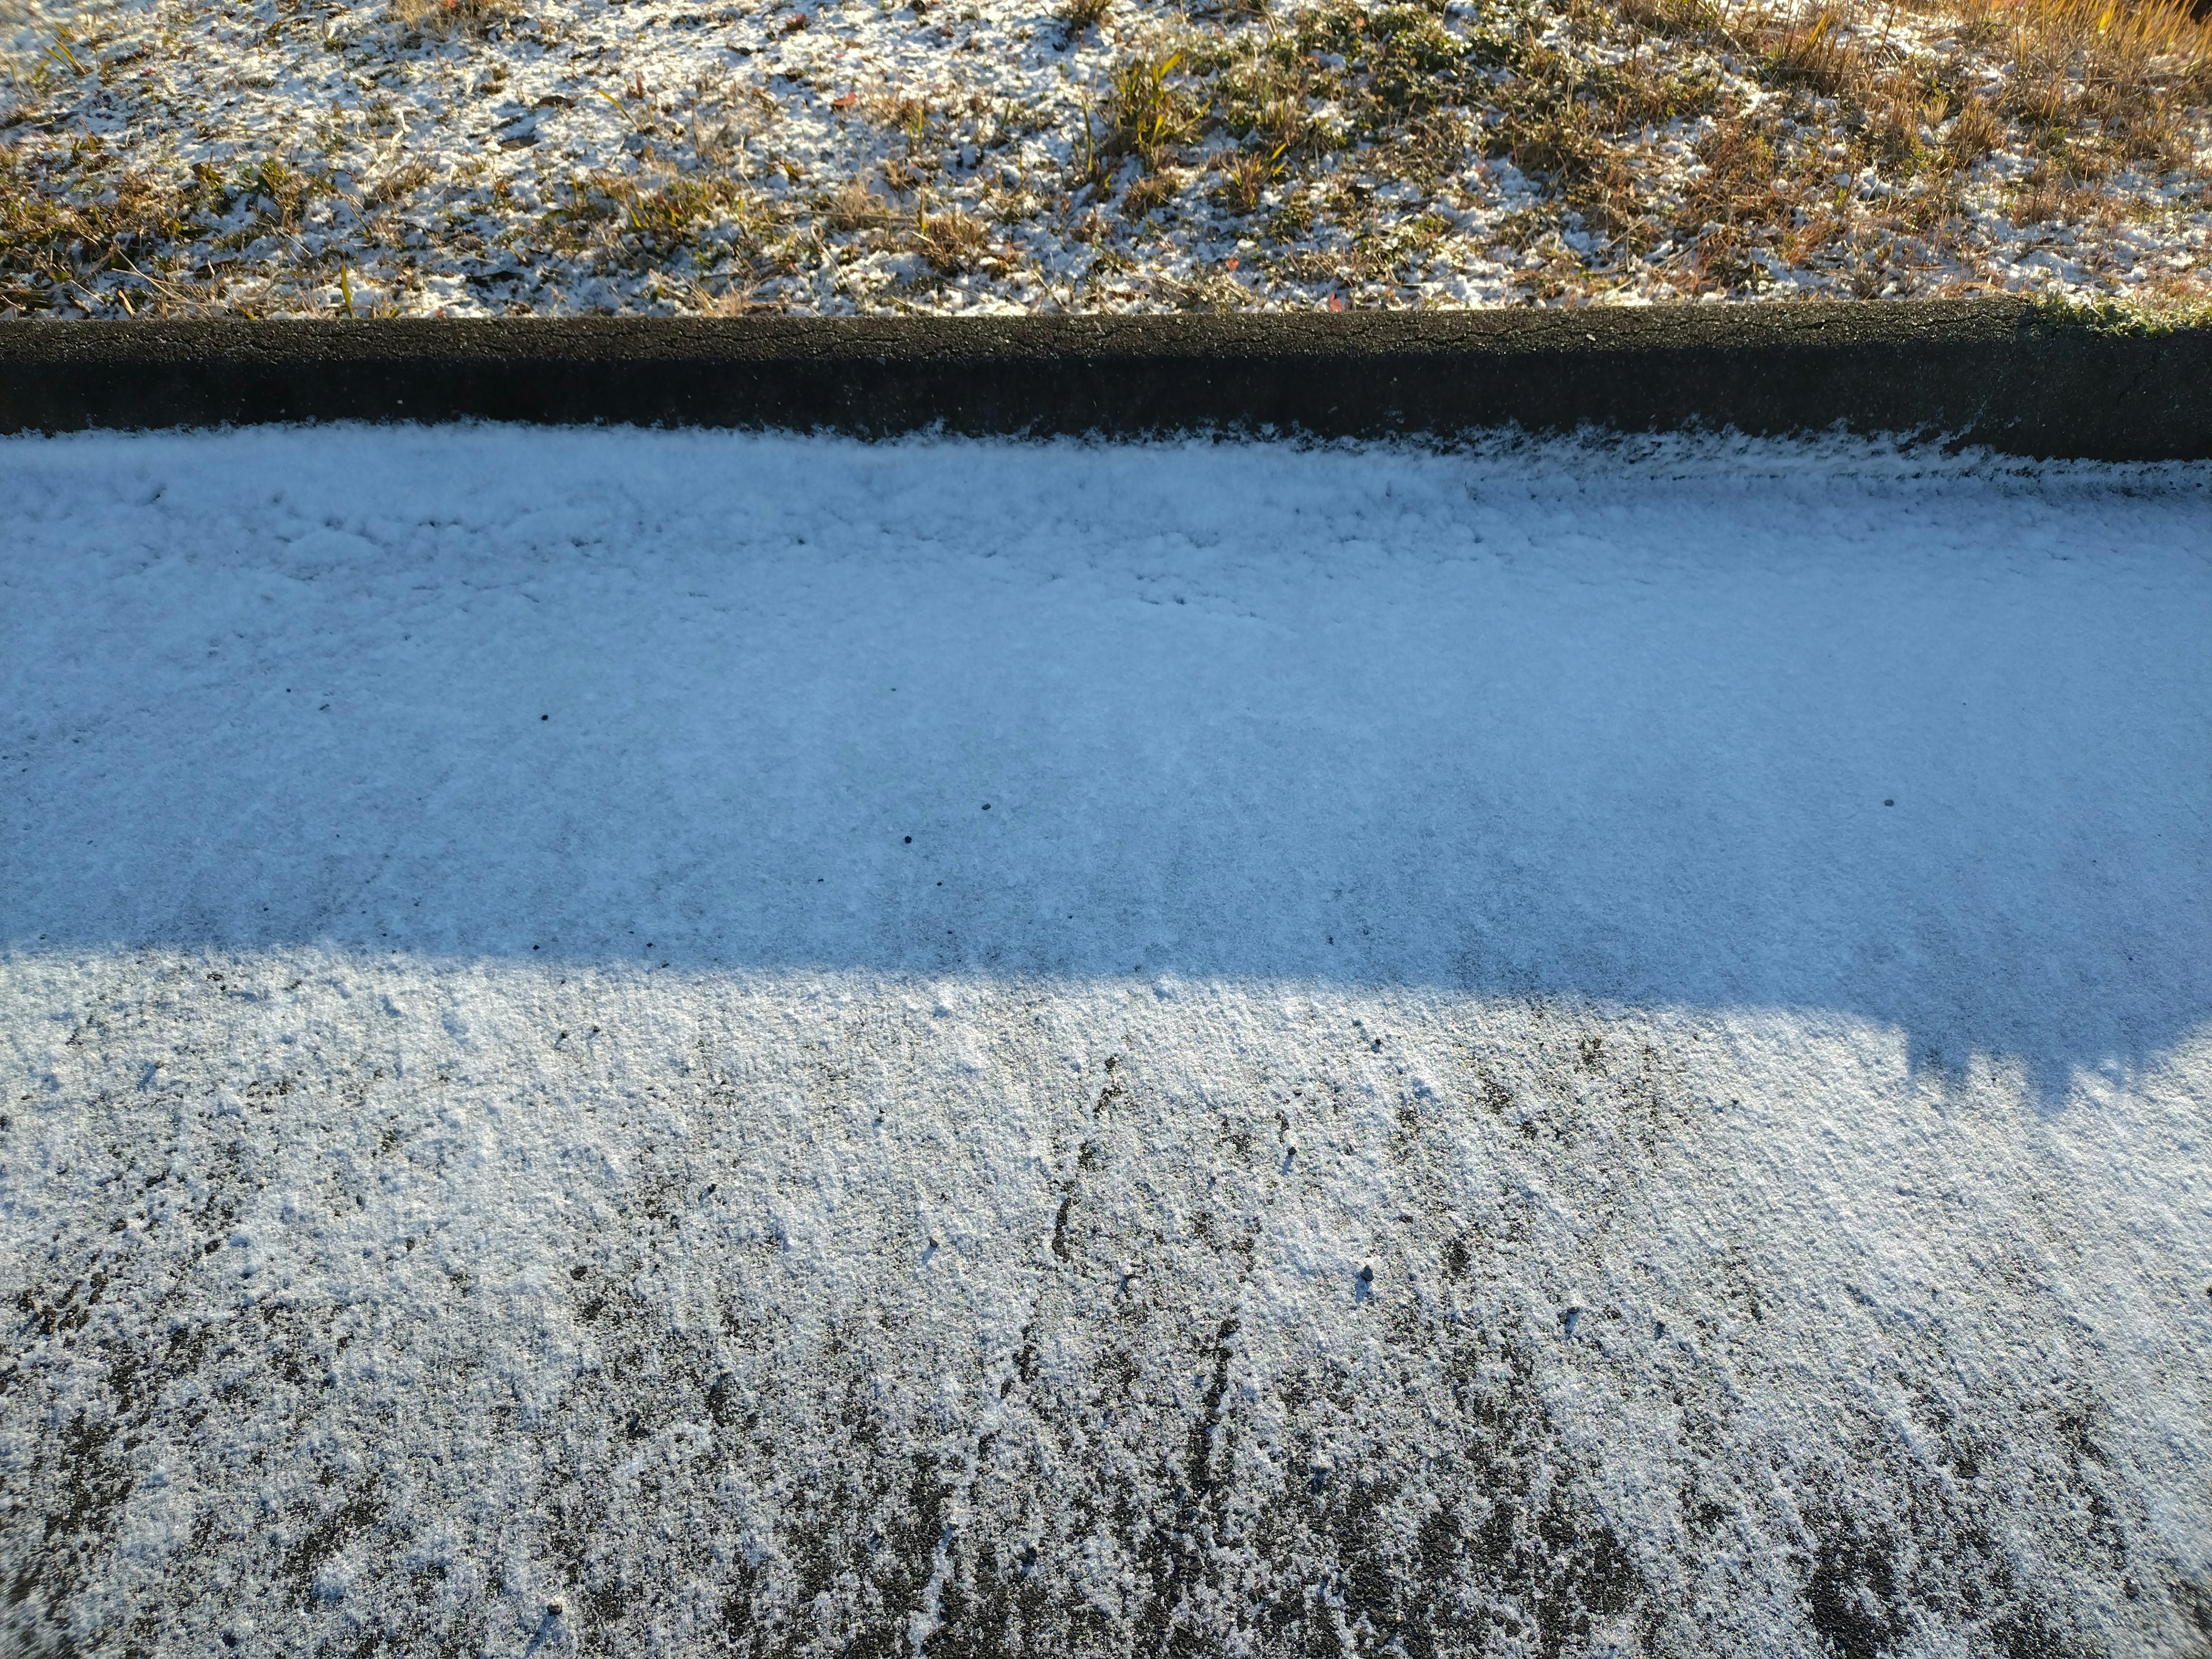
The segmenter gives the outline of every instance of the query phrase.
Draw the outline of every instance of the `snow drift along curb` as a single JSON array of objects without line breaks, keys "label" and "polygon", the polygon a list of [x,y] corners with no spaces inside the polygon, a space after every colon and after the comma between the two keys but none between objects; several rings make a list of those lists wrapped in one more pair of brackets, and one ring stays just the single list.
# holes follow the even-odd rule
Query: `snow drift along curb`
[{"label": "snow drift along curb", "polygon": [[2212,457],[2212,329],[2125,334],[2069,325],[2019,301],[1338,315],[696,319],[623,318],[24,325],[0,329],[0,431],[343,420],[487,420],[822,428],[878,436],[940,426],[954,432],[1135,434],[1194,428],[1274,429],[1328,437],[1454,434],[1516,425],[1528,429],[1729,428],[1763,435],[1830,429],[1944,435],[2008,453],[2120,460]]}]

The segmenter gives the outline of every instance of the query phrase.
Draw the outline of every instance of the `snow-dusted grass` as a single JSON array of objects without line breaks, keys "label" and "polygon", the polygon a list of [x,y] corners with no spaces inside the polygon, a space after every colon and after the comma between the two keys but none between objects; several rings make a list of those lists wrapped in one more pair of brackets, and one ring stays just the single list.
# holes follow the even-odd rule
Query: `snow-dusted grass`
[{"label": "snow-dusted grass", "polygon": [[93,315],[431,313],[588,310],[864,312],[1300,308],[2023,292],[2187,308],[2212,301],[2203,270],[2212,210],[2212,26],[2182,0],[1249,0],[1196,7],[1143,0],[742,0],[702,8],[684,0],[92,0],[24,12],[0,74],[0,309]]},{"label": "snow-dusted grass", "polygon": [[1380,451],[905,443],[472,429],[14,441],[1,447],[0,1283],[13,1311],[0,1380],[0,1541],[10,1650],[590,1652],[1222,1652],[2171,1654],[2212,1620],[2212,1239],[2203,1127],[2212,1100],[2212,521],[2203,469],[2016,468],[1849,446]]}]

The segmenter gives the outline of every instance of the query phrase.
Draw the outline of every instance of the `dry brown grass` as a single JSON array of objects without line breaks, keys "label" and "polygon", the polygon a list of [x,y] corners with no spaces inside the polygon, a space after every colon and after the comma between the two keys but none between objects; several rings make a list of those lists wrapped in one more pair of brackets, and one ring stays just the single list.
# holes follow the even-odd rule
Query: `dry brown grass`
[{"label": "dry brown grass", "polygon": [[281,159],[269,158],[235,174],[222,188],[222,194],[231,200],[245,199],[252,209],[256,230],[292,233],[301,228],[308,204],[334,190],[334,182],[330,174],[320,171],[307,171]]},{"label": "dry brown grass", "polygon": [[199,206],[197,191],[126,173],[94,199],[78,200],[46,189],[10,152],[0,149],[0,309],[46,309],[69,287],[126,267],[133,256],[188,234]]},{"label": "dry brown grass", "polygon": [[1227,211],[1242,216],[1256,211],[1267,189],[1283,171],[1284,148],[1278,148],[1271,151],[1239,151],[1221,160],[1215,198]]},{"label": "dry brown grass", "polygon": [[1063,0],[1055,14],[1069,41],[1078,39],[1102,22],[1110,11],[1112,0]]},{"label": "dry brown grass", "polygon": [[[2212,90],[2212,13],[2199,14],[2191,0],[1962,0],[1957,6],[1920,4],[1902,14],[1956,25],[1951,62],[1936,66],[1954,86],[1966,83],[1968,66],[1988,63],[2003,75],[2002,99],[1992,112],[2044,130],[2089,120],[2155,131],[2166,127],[2176,101],[2201,103]],[[1877,0],[1817,0],[1817,3],[1725,6],[1714,0],[1618,0],[1621,19],[1638,30],[1676,40],[1753,54],[1762,79],[1778,88],[1800,89],[1863,112],[1896,96],[1899,79],[1926,75],[1928,64],[1907,64],[1896,37],[1899,14]]]},{"label": "dry brown grass", "polygon": [[1250,295],[1234,278],[1217,269],[1200,267],[1182,280],[1164,279],[1157,283],[1156,292],[1177,311],[1224,313],[1243,310],[1249,306]]},{"label": "dry brown grass", "polygon": [[499,26],[510,22],[522,15],[519,0],[392,0],[392,15],[402,27],[414,33],[441,37],[483,36]]},{"label": "dry brown grass", "polygon": [[850,179],[829,198],[823,210],[824,221],[833,229],[850,233],[875,228],[888,222],[891,211],[890,204],[870,187],[866,179],[857,175]]},{"label": "dry brown grass", "polygon": [[864,93],[859,101],[859,113],[872,125],[903,138],[910,149],[925,143],[929,134],[933,113],[927,100],[901,89],[889,88]]},{"label": "dry brown grass", "polygon": [[1131,221],[1141,220],[1171,203],[1178,193],[1181,179],[1171,169],[1142,175],[1133,182],[1124,192],[1120,205],[1123,216]]},{"label": "dry brown grass", "polygon": [[985,221],[957,207],[933,213],[918,213],[912,240],[912,248],[938,270],[945,275],[956,275],[972,269],[981,262],[989,246],[989,231]]},{"label": "dry brown grass", "polygon": [[1682,230],[1694,236],[1711,226],[1733,228],[1758,224],[1770,215],[1778,176],[1772,139],[1754,118],[1741,118],[1720,124],[1698,144],[1697,154],[1705,170],[1684,195],[1679,222]]},{"label": "dry brown grass", "polygon": [[1637,50],[1618,63],[1592,64],[1561,50],[1524,41],[1513,52],[1514,77],[1500,95],[1499,118],[1484,129],[1480,137],[1489,154],[1510,156],[1522,171],[1546,180],[1603,234],[1613,236],[1650,216],[1638,200],[1637,179],[1624,147],[1644,126],[1711,112],[1717,106],[1717,82],[1710,73],[1686,74],[1647,51]]},{"label": "dry brown grass", "polygon": [[404,161],[368,180],[362,194],[362,205],[371,212],[407,200],[438,177],[436,169],[425,161],[416,159]]},{"label": "dry brown grass", "polygon": [[[987,226],[1055,220],[1059,234],[1096,243],[1105,271],[1146,220],[1175,235],[1212,204],[1244,234],[1275,241],[1268,270],[1325,270],[1346,284],[1395,283],[1425,264],[1443,232],[1411,228],[1432,204],[1457,228],[1490,222],[1488,256],[1528,255],[1528,297],[1599,293],[1604,282],[1750,293],[1786,271],[1832,290],[1878,294],[1985,280],[1992,204],[2087,271],[2128,271],[2098,251],[2122,222],[2212,206],[2212,169],[2198,162],[2212,88],[2212,0],[1516,0],[1469,14],[1432,0],[1322,0],[1270,17],[1258,1],[1204,0],[1154,33],[1125,38],[1062,171],[1015,159],[1009,143],[1060,118],[957,83],[923,94],[882,84],[836,99],[853,150],[784,210],[767,210],[739,192],[734,128],[714,135],[696,114],[684,167],[658,161],[576,179],[542,222],[555,247],[671,275],[767,271],[831,231],[920,252],[938,271],[997,270]],[[66,304],[136,262],[182,295],[209,252],[304,228],[329,183],[313,162],[262,161],[165,183],[85,146],[66,155],[37,138],[0,151],[0,305]],[[483,33],[521,15],[522,0],[392,0],[387,15],[416,33]],[[427,163],[388,160],[350,196],[377,245],[376,216],[441,181]],[[1542,199],[1501,230],[1468,162],[1470,149],[1516,162]],[[1097,27],[1111,0],[1057,0],[1070,37]],[[616,103],[641,130],[668,136],[640,84]],[[730,216],[744,226],[734,264],[703,232]],[[200,243],[195,260],[155,264],[145,249]],[[760,90],[751,132],[775,118],[775,97]],[[991,161],[973,173],[950,158],[969,144]],[[362,130],[380,133],[381,94],[365,106]],[[485,98],[501,89],[496,62],[473,89]],[[299,258],[310,283],[330,258]]]},{"label": "dry brown grass", "polygon": [[1830,0],[1807,13],[1757,21],[1751,29],[1763,48],[1765,77],[1783,87],[1801,87],[1823,98],[1867,93],[1870,64],[1844,5]]},{"label": "dry brown grass", "polygon": [[2185,0],[1966,0],[1960,13],[1967,28],[2002,46],[2007,62],[2008,112],[2046,126],[2082,117],[2131,124],[2158,112],[2157,106],[2173,95],[2202,99],[2212,91],[2212,18]]},{"label": "dry brown grass", "polygon": [[1977,164],[1996,148],[2004,136],[2002,124],[1991,106],[1981,97],[1970,95],[1961,105],[1943,140],[1946,165],[1955,171]]},{"label": "dry brown grass", "polygon": [[544,215],[543,223],[552,245],[573,252],[598,247],[629,263],[656,264],[696,243],[701,230],[724,218],[738,221],[744,244],[757,244],[766,228],[767,216],[747,198],[736,180],[727,177],[674,174],[649,178],[601,172],[574,176],[557,186],[556,205]]},{"label": "dry brown grass", "polygon": [[[2192,14],[2190,0],[1965,0],[1961,9],[1874,0],[1568,0],[1579,31],[1625,40],[1631,55],[1606,71],[1576,64],[1574,46],[1522,53],[1486,143],[1548,183],[1588,225],[1635,252],[1661,223],[1687,250],[1681,264],[1692,286],[1755,289],[1767,279],[1769,260],[1833,272],[1851,292],[1876,295],[1942,264],[1961,225],[1967,175],[1998,149],[2039,153],[2043,159],[2012,197],[2019,223],[2059,222],[2108,228],[2118,210],[2112,176],[2127,166],[2161,171],[2190,165],[2188,122],[2212,97],[2212,21]],[[1668,209],[1634,158],[1634,106],[1657,102],[1641,91],[1608,105],[1607,93],[1656,36],[1677,69],[1704,53],[1745,65],[1774,94],[1753,112],[1712,106],[1716,123],[1697,146],[1700,172]]]},{"label": "dry brown grass", "polygon": [[[2158,153],[2142,137],[2166,132],[2177,103],[2202,102],[2212,90],[2212,15],[2198,15],[2190,0],[1966,0],[1954,10],[1929,10],[1928,16],[1954,19],[1961,44],[1948,64],[1936,66],[1955,86],[1971,62],[1987,63],[2001,71],[2004,88],[1994,112],[2045,131],[2097,122],[2132,159]],[[1899,77],[1925,73],[1924,67],[1901,64],[1881,9],[1868,0],[1828,0],[1810,12],[1753,14],[1742,28],[1764,51],[1778,83],[1800,83],[1863,107],[1893,95]]]},{"label": "dry brown grass", "polygon": [[220,239],[226,246],[243,247],[262,235],[297,232],[311,204],[336,188],[330,173],[273,157],[240,165],[228,173],[203,162],[179,179],[115,166],[115,155],[95,138],[40,155],[0,149],[0,310],[44,309],[66,300],[96,303],[91,286],[110,273],[128,273],[133,288],[158,301],[180,282],[162,277],[158,264],[178,247],[211,235],[219,222],[243,208],[243,221]]}]

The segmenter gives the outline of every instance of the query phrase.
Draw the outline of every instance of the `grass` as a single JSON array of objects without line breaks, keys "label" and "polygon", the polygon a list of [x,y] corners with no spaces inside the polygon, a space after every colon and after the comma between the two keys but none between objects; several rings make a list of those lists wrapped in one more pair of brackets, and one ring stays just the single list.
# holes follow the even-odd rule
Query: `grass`
[{"label": "grass", "polygon": [[1271,150],[1251,149],[1237,152],[1223,159],[1219,165],[1216,198],[1229,212],[1242,216],[1256,212],[1270,186],[1282,175],[1288,143],[1279,143]]},{"label": "grass", "polygon": [[264,237],[295,232],[310,204],[334,190],[331,175],[274,156],[245,163],[227,173],[204,163],[179,179],[163,179],[122,166],[116,153],[95,136],[73,148],[57,171],[66,182],[60,189],[11,151],[0,150],[0,303],[23,311],[44,310],[72,297],[89,297],[93,283],[112,274],[130,279],[112,285],[119,308],[135,313],[134,289],[160,308],[189,286],[160,279],[164,255],[179,243],[203,239],[217,250],[240,250]]},{"label": "grass", "polygon": [[1084,35],[1103,21],[1110,12],[1112,0],[1064,0],[1056,14],[1067,39],[1072,40]]},{"label": "grass", "polygon": [[520,16],[522,9],[517,0],[392,0],[392,16],[404,30],[428,36],[448,38],[463,36],[480,38]]},{"label": "grass", "polygon": [[572,177],[561,186],[557,201],[544,217],[552,243],[575,252],[595,249],[618,259],[641,258],[653,264],[680,251],[697,248],[702,232],[721,222],[736,227],[741,244],[758,246],[769,221],[733,179],[671,173],[648,182],[635,176],[601,172]]},{"label": "grass", "polygon": [[849,179],[829,198],[823,212],[823,221],[834,230],[848,233],[870,229],[887,223],[892,214],[889,204],[871,188],[866,179],[857,176]]},{"label": "grass", "polygon": [[[2130,167],[2172,167],[2187,159],[2176,138],[2182,112],[2202,109],[2212,84],[2212,30],[2175,0],[2118,6],[2106,0],[2023,0],[2002,6],[1972,0],[1957,12],[1909,14],[1953,24],[1946,45],[1915,51],[1899,37],[1897,10],[1837,0],[1801,7],[1722,6],[1702,0],[1622,0],[1617,10],[1588,9],[1565,45],[1508,47],[1516,73],[1487,143],[1547,183],[1563,207],[1629,248],[1679,243],[1691,287],[1756,292],[1778,262],[1847,270],[1853,292],[1880,294],[1900,262],[1936,263],[1960,214],[1964,177],[2002,146],[2039,158],[2014,197],[2016,218],[2028,224],[2082,216],[2086,185]],[[1640,134],[1650,125],[1689,116],[1711,122],[1695,144],[1699,175],[1674,198],[1648,184]],[[1726,108],[1714,71],[1723,63],[1747,71],[1768,96],[1756,107]],[[1854,182],[1838,200],[1838,174]]]},{"label": "grass", "polygon": [[[1862,295],[1929,291],[1934,272],[1966,270],[1991,237],[2113,244],[2130,222],[2165,223],[2212,204],[2212,183],[2196,155],[2212,123],[2212,25],[2181,0],[1486,0],[1472,8],[1440,0],[1198,0],[1196,11],[1066,0],[1054,16],[1091,56],[1084,101],[988,92],[954,75],[918,88],[798,67],[789,84],[836,110],[836,153],[802,166],[774,137],[786,94],[709,70],[695,87],[651,89],[628,67],[575,95],[620,125],[631,149],[552,177],[539,151],[540,202],[510,215],[474,161],[450,178],[410,157],[382,67],[439,61],[469,79],[479,106],[507,97],[504,35],[556,30],[511,0],[395,0],[355,27],[278,0],[266,42],[311,31],[374,88],[352,128],[289,151],[156,169],[94,137],[0,139],[0,309],[172,310],[232,303],[258,283],[272,295],[352,293],[380,249],[389,283],[409,281],[415,246],[483,246],[479,215],[506,216],[500,238],[524,253],[669,292],[739,292],[844,252],[913,251],[940,276],[992,270],[993,225],[1023,228],[1124,276],[1131,239],[1231,236],[1261,245],[1231,288],[1186,271],[1163,302],[1229,303],[1264,269],[1288,282],[1355,286],[1376,299],[1478,254],[1512,270],[1522,298],[1564,301],[1634,284],[1648,294],[1756,295],[1785,283]],[[94,83],[182,48],[86,27],[9,71],[15,106],[61,108]],[[2212,290],[2201,270],[2174,268],[2128,278],[2162,314],[2185,314]],[[338,215],[359,252],[284,252]],[[954,38],[969,11],[913,7],[913,25]],[[1468,168],[1486,158],[1496,179],[1534,186],[1501,205]],[[334,156],[349,143],[374,151],[340,179]],[[779,40],[805,34],[781,11],[761,25]],[[801,189],[769,191],[758,181],[781,171]],[[1040,167],[1034,137],[1066,158]]]},{"label": "grass", "polygon": [[2203,296],[2168,301],[2154,296],[2136,301],[2087,302],[2062,299],[2042,299],[2033,306],[2034,319],[2042,326],[2054,330],[2077,330],[2097,333],[2155,337],[2189,328],[2212,327],[2212,297]]},{"label": "grass", "polygon": [[954,207],[933,214],[924,211],[917,216],[911,245],[933,269],[945,275],[958,275],[980,264],[989,245],[989,228],[981,218]]},{"label": "grass", "polygon": [[1187,94],[1173,79],[1184,55],[1176,50],[1159,55],[1137,54],[1118,62],[1111,70],[1104,109],[1106,138],[1098,153],[1109,161],[1133,156],[1147,173],[1157,173],[1181,143],[1195,130],[1199,115]]}]

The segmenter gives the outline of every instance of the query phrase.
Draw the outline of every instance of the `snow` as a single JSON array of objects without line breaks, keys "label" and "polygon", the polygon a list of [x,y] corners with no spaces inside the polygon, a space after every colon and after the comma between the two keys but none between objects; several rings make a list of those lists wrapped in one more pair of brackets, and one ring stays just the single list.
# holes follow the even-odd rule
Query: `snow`
[{"label": "snow", "polygon": [[[809,315],[1285,310],[1950,296],[1997,293],[2204,310],[2212,236],[2212,112],[2205,103],[2205,43],[2189,27],[2150,52],[2156,72],[2117,43],[2166,15],[2148,5],[2087,29],[2064,6],[2015,8],[1999,27],[1984,7],[1751,5],[1711,32],[1598,6],[1436,3],[1442,59],[1411,107],[1371,108],[1376,47],[1335,37],[1365,9],[1309,0],[1196,7],[1127,0],[1085,28],[1038,0],[0,0],[0,191],[15,222],[0,252],[0,314],[311,316],[779,311]],[[1189,129],[1148,173],[1109,153],[1116,76],[1168,62]],[[1777,67],[1807,29],[1870,66],[1868,86],[1822,99]],[[1550,120],[1586,127],[1579,167],[1546,171]],[[1723,175],[1747,137],[1765,156],[1732,186]],[[1960,121],[1970,103],[1994,125],[1979,149]],[[1511,58],[1461,76],[1462,52]]]},{"label": "snow", "polygon": [[2212,472],[2008,464],[1856,444],[1499,445],[1468,450],[849,442],[708,434],[344,428],[7,441],[0,556],[0,1288],[14,1310],[0,1371],[0,1559],[10,1650],[572,1652],[1251,1651],[2172,1654],[2212,1623],[2212,1232],[2203,1137],[2212,1093]]}]

